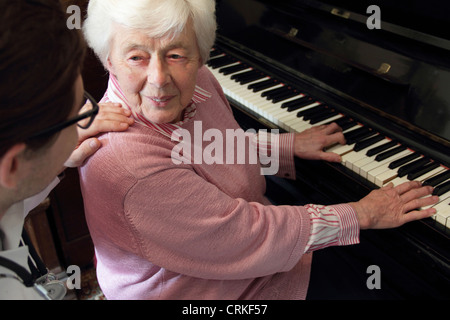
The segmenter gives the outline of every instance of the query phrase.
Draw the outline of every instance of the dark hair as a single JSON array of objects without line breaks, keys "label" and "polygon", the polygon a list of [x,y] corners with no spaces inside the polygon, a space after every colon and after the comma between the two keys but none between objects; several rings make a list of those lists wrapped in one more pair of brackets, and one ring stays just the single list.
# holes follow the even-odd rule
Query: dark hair
[{"label": "dark hair", "polygon": [[24,141],[30,149],[36,150],[53,141],[55,135],[29,139],[33,134],[47,127],[66,120],[73,108],[75,100],[75,82],[81,71],[86,47],[80,31],[76,29],[71,30],[66,26],[67,16],[58,0],[0,0],[0,157],[13,145]]}]

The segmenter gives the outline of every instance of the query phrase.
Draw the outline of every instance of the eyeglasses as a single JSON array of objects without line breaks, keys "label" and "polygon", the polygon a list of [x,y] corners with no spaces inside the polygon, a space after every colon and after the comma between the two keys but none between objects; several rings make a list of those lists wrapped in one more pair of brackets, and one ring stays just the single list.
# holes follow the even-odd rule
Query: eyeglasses
[{"label": "eyeglasses", "polygon": [[64,122],[55,125],[45,129],[31,136],[30,139],[35,138],[39,136],[53,134],[66,128],[76,123],[78,127],[83,129],[87,129],[93,122],[99,110],[99,106],[95,100],[90,94],[85,91],[84,96],[87,100],[83,108],[80,109],[80,113],[75,117]]}]

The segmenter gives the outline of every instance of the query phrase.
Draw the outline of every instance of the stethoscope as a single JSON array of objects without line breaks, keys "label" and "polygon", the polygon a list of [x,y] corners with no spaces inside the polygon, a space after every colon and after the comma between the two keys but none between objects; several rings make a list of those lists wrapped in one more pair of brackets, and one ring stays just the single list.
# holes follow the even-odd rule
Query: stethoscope
[{"label": "stethoscope", "polygon": [[50,273],[41,260],[24,229],[22,233],[22,244],[26,244],[28,246],[30,254],[28,258],[28,264],[32,272],[30,272],[25,268],[17,263],[7,258],[0,256],[0,266],[10,270],[15,274],[0,273],[0,278],[9,278],[14,279],[22,283],[26,288],[33,288],[44,300],[59,300],[63,299],[67,292],[67,290],[62,281],[58,280],[54,274]]}]

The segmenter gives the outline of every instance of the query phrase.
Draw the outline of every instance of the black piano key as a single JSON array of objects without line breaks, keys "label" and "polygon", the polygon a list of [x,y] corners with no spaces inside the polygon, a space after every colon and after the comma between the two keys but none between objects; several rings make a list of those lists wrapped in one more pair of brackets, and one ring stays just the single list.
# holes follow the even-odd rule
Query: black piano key
[{"label": "black piano key", "polygon": [[344,115],[344,116],[338,119],[332,120],[328,122],[324,123],[324,125],[329,125],[333,123],[335,123],[344,131],[352,127],[357,125],[357,123],[352,119]]},{"label": "black piano key", "polygon": [[297,103],[288,107],[287,110],[289,112],[295,111],[305,107],[315,102],[314,98],[308,97],[304,99],[303,98],[301,102],[297,102]]},{"label": "black piano key", "polygon": [[267,76],[259,71],[254,70],[250,71],[234,75],[231,76],[231,80],[232,79],[236,81],[242,85],[243,85],[263,78]]},{"label": "black piano key", "polygon": [[287,86],[283,86],[278,88],[268,90],[261,93],[261,94],[262,97],[266,97],[268,99],[272,99],[272,97],[280,93],[287,92],[285,91],[290,91],[290,90]]},{"label": "black piano key", "polygon": [[385,137],[380,134],[378,134],[374,136],[364,140],[357,142],[354,147],[353,150],[357,152],[370,146],[384,139]]},{"label": "black piano key", "polygon": [[419,153],[415,152],[406,156],[396,160],[390,163],[388,167],[391,169],[394,169],[403,165],[421,156]]},{"label": "black piano key", "polygon": [[389,142],[374,148],[370,149],[366,152],[366,155],[370,157],[387,150],[397,145],[397,142],[395,141],[391,141]]},{"label": "black piano key", "polygon": [[358,142],[363,140],[376,134],[377,133],[371,130],[367,130],[367,131],[362,132],[359,134],[353,137],[346,141],[347,144],[355,144]]},{"label": "black piano key", "polygon": [[449,191],[450,191],[450,180],[449,180],[435,187],[432,193],[434,195],[440,196]]},{"label": "black piano key", "polygon": [[303,114],[303,119],[306,120],[310,120],[316,117],[319,117],[329,112],[329,108],[327,106],[323,105],[321,105],[305,110],[304,112],[300,112]]},{"label": "black piano key", "polygon": [[346,123],[351,122],[356,122],[353,119],[347,116],[343,116],[342,118],[335,120],[336,124],[338,124],[340,126]]},{"label": "black piano key", "polygon": [[215,49],[213,50],[211,50],[210,53],[210,58],[216,57],[217,56],[223,53],[219,50]]},{"label": "black piano key", "polygon": [[419,168],[424,166],[431,161],[428,159],[430,158],[424,157],[411,163],[409,163],[399,168],[397,172],[399,177],[402,177]]},{"label": "black piano key", "polygon": [[317,106],[300,111],[297,113],[297,117],[301,118],[306,116],[307,117],[312,114],[319,112],[325,107],[321,105],[320,105],[318,106]]},{"label": "black piano key", "polygon": [[[320,118],[330,113],[330,109],[327,107],[325,106],[321,109],[317,109],[315,112],[309,113],[302,118],[306,121],[310,121],[313,120],[317,118]],[[314,109],[313,107],[312,109]]]},{"label": "black piano key", "polygon": [[348,145],[355,143],[358,138],[360,138],[371,131],[371,129],[365,126],[362,127],[345,133],[344,132],[344,137]]},{"label": "black piano key", "polygon": [[220,68],[219,71],[221,73],[225,75],[227,75],[241,71],[246,69],[249,67],[246,65],[241,63],[239,64],[227,67]]},{"label": "black piano key", "polygon": [[436,186],[446,180],[450,179],[450,170],[448,170],[446,171],[441,173],[424,181],[423,184],[423,185]]},{"label": "black piano key", "polygon": [[300,94],[299,93],[299,92],[295,90],[290,90],[290,91],[279,94],[273,97],[272,100],[275,103],[277,103],[293,97]]},{"label": "black piano key", "polygon": [[211,68],[216,69],[230,64],[237,61],[235,59],[229,56],[225,56],[221,57],[210,60],[208,64]]},{"label": "black piano key", "polygon": [[269,88],[274,86],[278,84],[277,83],[274,79],[270,79],[256,83],[248,85],[248,89],[250,89],[254,92],[258,92]]},{"label": "black piano key", "polygon": [[336,122],[341,128],[344,131],[353,127],[357,125],[357,122],[350,118],[344,117],[346,121],[340,121],[341,119],[336,120],[333,122]]},{"label": "black piano key", "polygon": [[434,169],[438,167],[439,167],[439,163],[435,162],[428,163],[425,167],[419,168],[410,172],[407,176],[407,179],[412,181]]},{"label": "black piano key", "polygon": [[243,79],[247,77],[251,77],[253,75],[258,75],[261,73],[256,70],[253,69],[248,71],[236,74],[231,75],[230,78],[231,79],[237,81],[235,82],[239,82],[240,79]]},{"label": "black piano key", "polygon": [[309,120],[311,125],[316,124],[332,117],[338,114],[338,111],[331,109],[330,111],[321,115],[315,116]]},{"label": "black piano key", "polygon": [[406,148],[406,146],[398,146],[398,147],[388,150],[379,154],[375,157],[375,161],[379,162],[388,158],[405,150]]},{"label": "black piano key", "polygon": [[302,103],[307,100],[312,100],[312,98],[307,95],[304,96],[299,98],[288,102],[283,103],[281,106],[281,108],[287,108],[292,107],[298,104]]}]

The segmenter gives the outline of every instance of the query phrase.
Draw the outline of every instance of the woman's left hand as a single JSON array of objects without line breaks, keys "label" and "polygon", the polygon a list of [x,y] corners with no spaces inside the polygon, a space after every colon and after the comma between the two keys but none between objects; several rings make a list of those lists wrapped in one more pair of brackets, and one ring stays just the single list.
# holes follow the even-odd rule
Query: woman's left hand
[{"label": "woman's left hand", "polygon": [[86,129],[77,128],[78,130],[78,145],[69,158],[65,163],[65,167],[77,167],[83,164],[86,159],[97,151],[100,147],[101,143],[95,136],[102,132],[117,131],[124,131],[128,129],[128,127],[134,123],[134,121],[129,110],[122,108],[120,104],[116,103],[99,103],[99,112],[90,127]]},{"label": "woman's left hand", "polygon": [[328,147],[337,143],[345,144],[345,139],[341,128],[335,123],[330,123],[332,124],[313,127],[295,135],[294,144],[294,154],[302,159],[313,160],[322,160],[330,162],[341,162],[341,157],[337,154],[330,152],[325,152],[324,148]]}]

